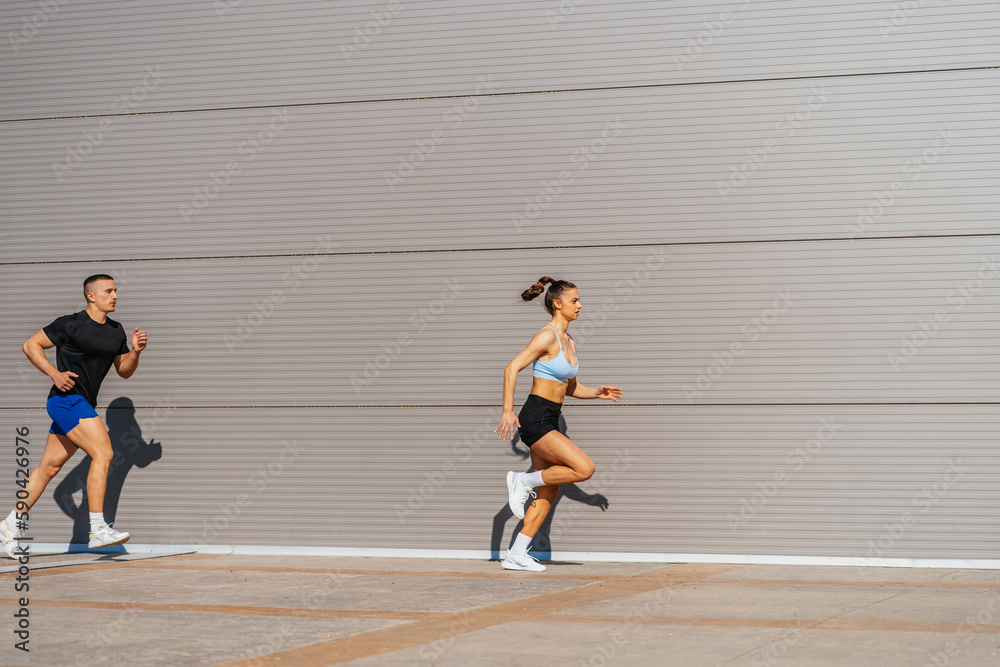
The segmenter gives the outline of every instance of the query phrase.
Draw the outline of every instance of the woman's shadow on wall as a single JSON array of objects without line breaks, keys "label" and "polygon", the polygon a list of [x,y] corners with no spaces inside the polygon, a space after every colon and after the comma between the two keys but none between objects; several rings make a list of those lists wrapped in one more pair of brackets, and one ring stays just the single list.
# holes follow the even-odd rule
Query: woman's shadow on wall
[{"label": "woman's shadow on wall", "polygon": [[[538,557],[551,557],[551,536],[552,525],[558,504],[564,497],[582,504],[600,507],[603,512],[609,507],[609,500],[602,494],[589,494],[574,483],[560,485],[559,491],[551,506],[550,510],[531,543],[531,549]],[[494,517],[491,541],[491,559],[500,560],[500,547],[506,523],[514,514],[506,502]],[[514,454],[524,460],[530,459],[529,449],[519,447],[520,440],[519,435],[515,433],[510,445]],[[523,526],[523,520],[519,520],[511,534],[508,547],[510,547]],[[558,429],[563,435],[567,435],[567,427],[564,417],[560,414]]]},{"label": "woman's shadow on wall", "polygon": [[[109,468],[104,506],[105,521],[110,524],[114,522],[125,479],[133,467],[143,468],[162,457],[162,446],[151,438],[148,444],[142,437],[141,429],[135,417],[135,408],[130,398],[121,397],[112,401],[108,407],[105,420],[114,453]],[[86,484],[92,458],[88,455],[59,483],[54,492],[55,501],[63,512],[74,520],[71,543],[87,543],[89,539],[89,511]],[[78,492],[83,492],[79,505],[73,496]]]}]

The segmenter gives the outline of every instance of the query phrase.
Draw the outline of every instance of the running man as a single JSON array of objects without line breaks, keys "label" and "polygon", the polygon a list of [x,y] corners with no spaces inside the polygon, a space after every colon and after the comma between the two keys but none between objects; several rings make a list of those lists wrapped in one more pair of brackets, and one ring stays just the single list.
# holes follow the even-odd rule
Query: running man
[{"label": "running man", "polygon": [[[39,465],[30,473],[27,485],[28,496],[24,501],[30,510],[51,480],[79,448],[92,458],[87,480],[90,526],[88,547],[93,549],[126,543],[130,537],[129,533],[115,530],[104,521],[103,509],[108,470],[114,454],[108,432],[95,410],[100,385],[113,364],[121,378],[130,378],[138,367],[140,354],[147,344],[146,332],[136,328],[132,335],[132,348],[129,352],[126,334],[121,324],[107,316],[116,310],[117,293],[114,280],[110,275],[96,274],[83,281],[87,309],[57,319],[27,340],[22,348],[31,363],[53,380],[46,408],[53,421]],[[19,548],[17,538],[22,534],[15,510],[0,522],[0,539],[7,555],[16,559]],[[56,346],[56,367],[47,360],[45,350]]]}]

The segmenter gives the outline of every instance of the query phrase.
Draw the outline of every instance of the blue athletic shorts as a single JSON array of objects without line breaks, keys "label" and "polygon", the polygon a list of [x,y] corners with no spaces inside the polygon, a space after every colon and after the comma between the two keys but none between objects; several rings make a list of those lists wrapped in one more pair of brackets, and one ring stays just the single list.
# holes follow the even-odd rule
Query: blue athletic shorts
[{"label": "blue athletic shorts", "polygon": [[46,405],[47,411],[53,421],[49,432],[57,435],[65,435],[79,424],[81,420],[99,416],[95,410],[83,396],[73,394],[62,396],[54,396],[48,399]]}]

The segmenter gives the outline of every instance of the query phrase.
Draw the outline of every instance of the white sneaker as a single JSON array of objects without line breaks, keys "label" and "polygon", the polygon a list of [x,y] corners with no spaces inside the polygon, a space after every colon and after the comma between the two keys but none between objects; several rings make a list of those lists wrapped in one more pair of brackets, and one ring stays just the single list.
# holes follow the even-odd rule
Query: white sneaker
[{"label": "white sneaker", "polygon": [[509,471],[506,478],[509,498],[508,503],[510,508],[517,519],[524,519],[525,507],[529,496],[533,497],[537,495],[533,488],[520,482],[522,475],[513,471]]},{"label": "white sneaker", "polygon": [[93,549],[123,544],[130,539],[130,534],[126,532],[121,532],[114,529],[106,523],[102,523],[98,528],[96,532],[90,532],[90,537],[88,547]]},{"label": "white sneaker", "polygon": [[24,532],[20,530],[16,530],[12,531],[9,527],[8,521],[4,518],[0,520],[0,538],[4,552],[11,558],[17,559],[21,554],[17,540]]},{"label": "white sneaker", "polygon": [[545,566],[541,564],[533,557],[525,551],[517,552],[509,549],[502,563],[503,569],[530,571],[540,572],[546,570]]}]

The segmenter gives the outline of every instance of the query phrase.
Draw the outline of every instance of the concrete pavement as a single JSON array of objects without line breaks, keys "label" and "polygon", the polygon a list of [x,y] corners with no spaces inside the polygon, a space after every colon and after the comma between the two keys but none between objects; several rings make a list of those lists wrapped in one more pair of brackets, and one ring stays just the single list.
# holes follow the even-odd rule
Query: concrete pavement
[{"label": "concrete pavement", "polygon": [[28,593],[29,654],[16,649],[21,593],[16,591],[18,573],[0,574],[0,597],[6,611],[0,624],[0,664],[64,667],[72,665],[264,665],[449,666],[531,664],[584,666],[643,665],[810,666],[814,665],[959,666],[1000,664],[1000,571],[694,564],[576,563],[554,562],[545,573],[508,572],[488,561],[327,557],[278,557],[195,554],[127,561],[109,558],[102,562],[41,568],[41,564],[93,561],[92,554],[33,556]]}]

